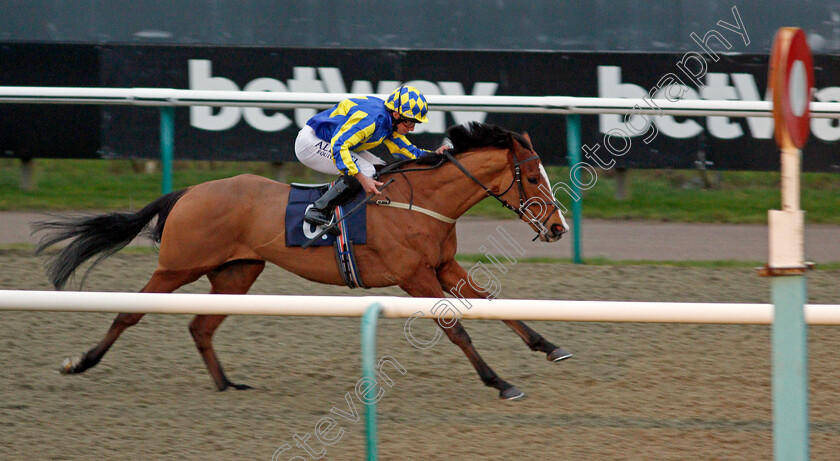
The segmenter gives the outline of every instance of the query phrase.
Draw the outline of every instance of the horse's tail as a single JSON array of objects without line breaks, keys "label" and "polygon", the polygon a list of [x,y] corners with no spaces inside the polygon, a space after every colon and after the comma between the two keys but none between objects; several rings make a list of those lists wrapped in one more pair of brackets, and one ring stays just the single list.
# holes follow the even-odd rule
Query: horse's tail
[{"label": "horse's tail", "polygon": [[85,273],[82,282],[89,272],[97,263],[122,249],[146,228],[152,219],[157,216],[157,222],[153,229],[149,229],[148,235],[156,242],[160,242],[165,222],[170,211],[187,189],[183,189],[161,196],[137,212],[116,212],[99,215],[75,217],[60,217],[55,220],[37,222],[33,224],[33,233],[44,231],[50,232],[42,237],[36,250],[36,254],[57,243],[69,239],[73,240],[49,260],[46,266],[49,279],[57,290],[61,290],[78,267],[93,256],[99,255]]}]

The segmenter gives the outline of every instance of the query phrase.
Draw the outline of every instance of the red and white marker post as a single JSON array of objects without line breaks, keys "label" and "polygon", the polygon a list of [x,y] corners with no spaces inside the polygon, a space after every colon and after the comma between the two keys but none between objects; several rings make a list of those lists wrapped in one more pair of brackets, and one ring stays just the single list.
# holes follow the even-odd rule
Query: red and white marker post
[{"label": "red and white marker post", "polygon": [[776,141],[781,150],[781,184],[782,210],[769,210],[769,261],[761,275],[773,276],[772,299],[775,307],[772,331],[773,363],[772,391],[773,395],[774,441],[774,459],[806,461],[809,457],[808,438],[808,401],[807,328],[804,317],[804,307],[806,300],[806,282],[804,274],[808,267],[804,260],[804,212],[800,208],[800,184],[799,179],[802,150],[809,136],[810,114],[810,103],[814,86],[813,62],[804,31],[798,28],[786,27],[778,30],[774,40],[770,62],[769,87],[772,91]]},{"label": "red and white marker post", "polygon": [[804,32],[798,28],[781,28],[777,33],[774,41],[770,64],[769,85],[773,94],[773,108],[775,127],[775,138],[781,150],[782,198],[782,210],[769,210],[770,236],[768,275],[787,273],[802,273],[807,269],[804,260],[804,213],[800,208],[800,188],[799,177],[801,161],[801,151],[808,139],[810,120],[810,103],[814,84],[813,63]]}]

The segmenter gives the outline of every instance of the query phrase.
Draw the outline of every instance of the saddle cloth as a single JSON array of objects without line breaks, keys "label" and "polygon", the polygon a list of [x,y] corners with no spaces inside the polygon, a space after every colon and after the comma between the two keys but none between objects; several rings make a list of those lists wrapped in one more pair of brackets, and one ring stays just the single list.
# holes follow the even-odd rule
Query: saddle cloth
[{"label": "saddle cloth", "polygon": [[[302,246],[323,229],[303,221],[304,214],[308,206],[323,195],[325,188],[302,188],[292,185],[285,217],[285,225],[286,247]],[[355,244],[366,244],[366,211],[363,207],[342,221],[347,232],[347,240]],[[339,208],[339,215],[343,216],[366,197],[361,192],[347,204]],[[335,245],[336,236],[325,234],[311,245],[320,246]]]},{"label": "saddle cloth", "polygon": [[[366,244],[366,207],[362,206],[353,213],[348,215],[359,203],[363,202],[366,197],[362,190],[347,205],[335,207],[335,220],[340,221],[338,225],[340,235],[336,236],[325,233],[311,244],[315,246],[333,245],[338,268],[344,282],[350,288],[366,288],[362,281],[353,251],[353,244]],[[286,226],[286,246],[301,246],[321,232],[323,228],[306,223],[303,219],[306,209],[326,191],[326,187],[298,187],[292,185],[285,218]]]}]

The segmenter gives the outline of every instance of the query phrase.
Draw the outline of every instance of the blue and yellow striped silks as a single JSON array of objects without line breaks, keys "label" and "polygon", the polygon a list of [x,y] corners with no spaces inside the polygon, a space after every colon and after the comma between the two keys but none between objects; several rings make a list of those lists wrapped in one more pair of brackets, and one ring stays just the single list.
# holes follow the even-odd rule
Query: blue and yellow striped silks
[{"label": "blue and yellow striped silks", "polygon": [[314,129],[318,138],[329,142],[336,166],[341,172],[354,175],[359,172],[357,165],[353,162],[350,153],[368,150],[384,142],[390,152],[398,156],[411,159],[429,154],[431,152],[412,145],[406,137],[393,131],[393,118],[382,100],[374,97],[364,97],[344,100],[332,108],[315,115],[306,123]]}]

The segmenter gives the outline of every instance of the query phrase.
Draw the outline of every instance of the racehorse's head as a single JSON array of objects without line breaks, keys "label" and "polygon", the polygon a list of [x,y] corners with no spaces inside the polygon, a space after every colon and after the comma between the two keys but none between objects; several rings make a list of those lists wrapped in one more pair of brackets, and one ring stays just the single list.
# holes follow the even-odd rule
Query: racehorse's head
[{"label": "racehorse's head", "polygon": [[556,200],[553,195],[551,183],[539,157],[532,145],[530,138],[526,132],[521,135],[510,133],[509,165],[514,176],[514,184],[502,196],[505,201],[514,204],[518,203],[518,213],[521,219],[529,224],[537,233],[540,240],[546,242],[553,242],[559,240],[569,227],[562,213],[562,206]]},{"label": "racehorse's head", "polygon": [[[504,161],[502,156],[507,153],[507,162],[512,178],[506,174],[505,165],[500,163],[495,171],[503,173],[499,183],[495,184],[492,190],[471,175],[463,166],[458,166],[464,173],[483,188],[487,194],[497,199],[506,207],[515,212],[538,233],[538,238],[546,242],[553,242],[559,239],[569,228],[561,212],[562,206],[555,200],[547,174],[538,155],[534,150],[528,134],[517,134],[497,126],[474,122],[464,125],[457,125],[447,129],[447,137],[452,144],[456,153],[484,147],[490,147],[500,154],[498,161]],[[451,161],[458,163],[450,156]]]}]

